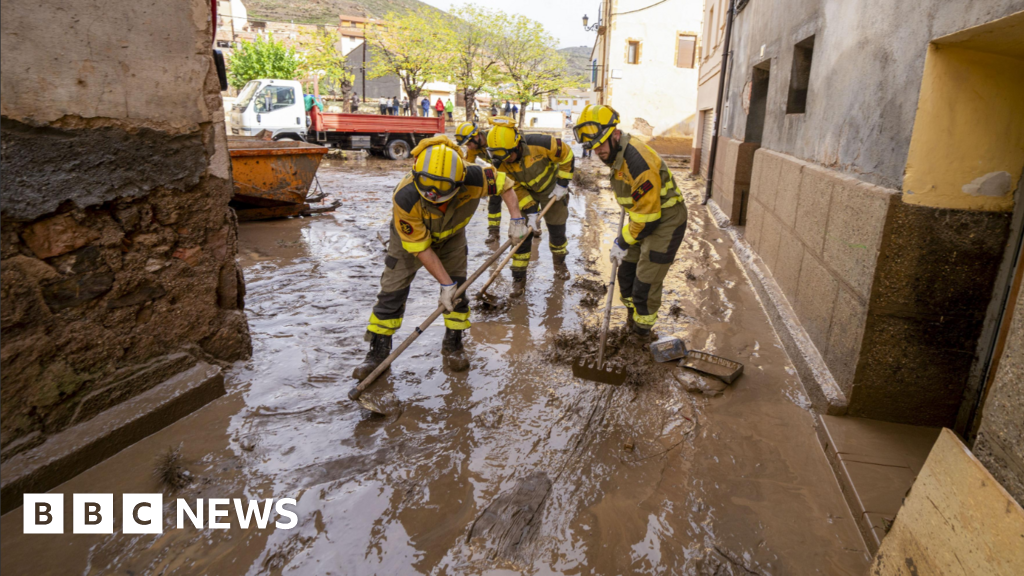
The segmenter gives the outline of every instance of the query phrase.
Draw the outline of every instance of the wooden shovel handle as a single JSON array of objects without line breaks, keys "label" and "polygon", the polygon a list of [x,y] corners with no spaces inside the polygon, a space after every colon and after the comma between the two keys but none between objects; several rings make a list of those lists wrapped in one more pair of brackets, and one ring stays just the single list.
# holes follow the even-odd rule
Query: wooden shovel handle
[{"label": "wooden shovel handle", "polygon": [[[529,239],[535,230],[533,227],[529,227],[526,235],[522,238],[502,261],[488,279],[485,284],[481,289],[479,293],[484,294],[500,273],[505,266],[524,242]],[[553,197],[538,215],[537,220],[538,224],[548,210],[556,201]]]},{"label": "wooden shovel handle", "polygon": [[[370,385],[420,336],[445,310],[443,306],[439,307],[419,326],[366,378],[350,391],[348,395],[351,400],[357,400]],[[513,240],[509,239],[498,248],[458,289],[453,299],[457,301],[471,284],[480,277],[485,270],[507,249],[511,246]]]},{"label": "wooden shovel handle", "polygon": [[[611,277],[609,283],[608,292],[600,339],[598,360],[597,367],[603,366],[603,362],[608,329],[612,307],[618,264],[613,262],[611,270]],[[624,224],[625,214],[624,208],[621,213],[617,230],[621,230]]]}]

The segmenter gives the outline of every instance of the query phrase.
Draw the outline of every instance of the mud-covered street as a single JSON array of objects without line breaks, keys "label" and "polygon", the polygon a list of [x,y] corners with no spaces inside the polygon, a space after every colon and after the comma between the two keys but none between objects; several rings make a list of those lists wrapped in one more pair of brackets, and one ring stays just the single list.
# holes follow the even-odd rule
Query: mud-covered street
[{"label": "mud-covered street", "polygon": [[[472,369],[450,374],[441,362],[441,321],[425,332],[368,393],[372,397],[392,392],[401,406],[395,416],[376,417],[347,399],[352,370],[365,354],[364,332],[383,264],[393,187],[409,163],[361,158],[325,161],[319,172],[320,185],[343,204],[335,214],[241,224],[238,252],[246,280],[245,304],[253,340],[252,360],[237,363],[227,374],[227,395],[69,481],[54,492],[164,492],[165,523],[174,522],[174,498],[297,498],[299,525],[296,529],[169,530],[159,535],[68,535],[58,549],[49,541],[19,534],[20,512],[3,517],[3,572],[107,574],[513,574],[862,574],[871,560],[816,436],[809,400],[724,235],[699,203],[700,188],[676,169],[689,204],[688,232],[667,283],[657,333],[682,337],[689,347],[743,362],[744,373],[731,387],[682,369],[652,365],[650,356],[625,347],[616,356],[642,374],[620,388],[575,379],[565,358],[593,342],[578,332],[599,323],[618,208],[608,192],[578,185],[571,199],[568,227],[570,280],[555,281],[546,236],[535,241],[526,295],[495,311],[474,310],[466,346]],[[437,306],[436,284],[423,270],[414,282],[398,344]],[[487,258],[484,206],[468,226],[471,271]],[[153,472],[162,458],[184,487],[169,489]],[[491,291],[506,295],[512,282],[507,269]],[[612,327],[623,324],[625,310],[616,299]],[[594,175],[601,163],[582,159],[582,169]]]}]

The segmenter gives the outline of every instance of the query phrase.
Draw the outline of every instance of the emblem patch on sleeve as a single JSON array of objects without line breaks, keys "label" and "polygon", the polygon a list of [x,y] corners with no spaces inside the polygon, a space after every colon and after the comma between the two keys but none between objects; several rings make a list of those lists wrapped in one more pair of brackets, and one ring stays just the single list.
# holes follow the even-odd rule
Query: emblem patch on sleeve
[{"label": "emblem patch on sleeve", "polygon": [[402,233],[406,235],[412,235],[413,231],[413,228],[411,224],[403,220],[399,220],[399,228]]},{"label": "emblem patch on sleeve", "polygon": [[642,183],[640,188],[641,188],[644,193],[645,193],[649,191],[653,188],[653,185],[649,180]]}]

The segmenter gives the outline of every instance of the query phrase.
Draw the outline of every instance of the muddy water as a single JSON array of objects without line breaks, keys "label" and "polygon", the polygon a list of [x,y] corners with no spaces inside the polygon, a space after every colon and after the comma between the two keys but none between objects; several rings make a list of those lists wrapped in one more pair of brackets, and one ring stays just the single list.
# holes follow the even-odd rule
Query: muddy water
[{"label": "muddy water", "polygon": [[[170,446],[180,446],[184,465],[197,481],[164,499],[209,497],[297,498],[299,525],[295,530],[169,530],[160,535],[66,536],[59,540],[20,535],[21,509],[3,517],[2,569],[40,573],[548,574],[862,574],[868,555],[814,434],[808,400],[723,235],[698,205],[695,184],[686,182],[691,207],[688,234],[667,281],[659,333],[683,337],[689,346],[745,363],[744,375],[721,393],[695,373],[662,368],[641,386],[608,387],[574,379],[567,364],[549,361],[556,336],[598,321],[604,304],[594,287],[607,282],[607,252],[618,210],[605,189],[574,194],[568,230],[572,280],[555,282],[545,238],[536,241],[526,296],[497,311],[474,311],[467,346],[473,369],[463,374],[448,373],[440,358],[441,322],[426,331],[367,394],[394,393],[402,411],[391,418],[374,417],[346,399],[351,371],[365,353],[363,335],[383,262],[390,191],[408,164],[372,160],[328,161],[319,172],[322,186],[345,204],[333,215],[241,225],[240,254],[247,281],[247,307],[254,345],[253,360],[237,364],[227,376],[228,395],[61,486],[62,492],[148,492],[160,489],[152,473],[154,457]],[[436,307],[436,283],[423,271],[413,285],[399,341]],[[468,227],[471,268],[486,257],[484,207]],[[491,291],[506,294],[511,281],[507,270]],[[625,313],[617,301],[612,325],[622,324]],[[173,523],[174,506],[166,505],[165,523]]]}]

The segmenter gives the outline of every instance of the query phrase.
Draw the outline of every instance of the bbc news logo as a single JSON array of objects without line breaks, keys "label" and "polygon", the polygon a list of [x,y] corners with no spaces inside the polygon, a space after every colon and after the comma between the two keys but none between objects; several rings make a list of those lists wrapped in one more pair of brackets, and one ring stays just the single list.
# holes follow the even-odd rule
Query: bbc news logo
[{"label": "bbc news logo", "polygon": [[[296,527],[298,520],[296,513],[288,508],[298,505],[293,498],[257,500],[211,498],[206,500],[199,498],[193,506],[183,499],[176,499],[176,529],[183,529],[187,523],[198,529],[228,529],[232,526],[230,518],[233,511],[239,528],[246,529],[253,523],[258,529],[266,529],[270,523],[272,510],[277,513],[274,528],[288,530]],[[163,495],[159,493],[124,493],[122,497],[121,532],[125,534],[158,534],[164,531]],[[114,494],[73,494],[71,514],[73,534],[112,534],[114,530]],[[64,534],[64,494],[24,494],[23,528],[24,534]]]}]

